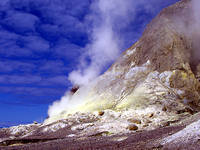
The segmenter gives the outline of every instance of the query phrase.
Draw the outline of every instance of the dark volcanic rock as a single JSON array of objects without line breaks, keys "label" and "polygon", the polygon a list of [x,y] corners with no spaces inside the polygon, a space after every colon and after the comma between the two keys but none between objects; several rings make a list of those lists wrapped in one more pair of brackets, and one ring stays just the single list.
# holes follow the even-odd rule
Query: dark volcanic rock
[{"label": "dark volcanic rock", "polygon": [[76,93],[78,91],[79,87],[80,86],[74,86],[73,89],[72,87],[70,91],[72,95]]},{"label": "dark volcanic rock", "polygon": [[131,132],[132,131],[138,130],[138,126],[137,126],[133,124],[132,124],[128,126],[128,128]]}]

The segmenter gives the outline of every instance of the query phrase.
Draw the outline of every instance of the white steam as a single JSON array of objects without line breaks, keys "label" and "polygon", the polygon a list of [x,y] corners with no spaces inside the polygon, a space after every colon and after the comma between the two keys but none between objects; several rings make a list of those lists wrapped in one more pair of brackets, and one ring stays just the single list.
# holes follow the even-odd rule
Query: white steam
[{"label": "white steam", "polygon": [[200,1],[198,0],[192,0],[192,4],[193,12],[192,11],[194,18],[195,22],[195,26],[198,27],[195,29],[199,29],[200,21],[200,12],[199,14],[200,8]]},{"label": "white steam", "polygon": [[[83,54],[81,58],[80,63],[77,67],[77,70],[72,71],[67,78],[72,82],[72,84],[80,86],[79,92],[72,96],[70,92],[66,92],[66,94],[62,97],[60,101],[56,101],[50,106],[48,111],[49,117],[60,114],[61,112],[66,111],[75,107],[83,103],[83,99],[87,94],[91,87],[91,81],[94,81],[96,77],[100,75],[100,74],[104,68],[118,57],[124,42],[120,35],[120,30],[126,27],[129,23],[135,16],[136,7],[143,5],[148,6],[149,2],[145,0],[138,1],[128,0],[95,0],[91,6],[91,12],[86,18],[85,24],[89,24],[87,32],[88,32],[90,38],[90,42],[85,48],[86,53]],[[199,46],[200,48],[200,36],[199,32],[200,22],[200,12],[199,14],[200,6],[200,0],[191,0],[191,14],[188,18],[184,16],[181,16],[174,18],[175,23],[178,28],[177,31],[180,30],[180,32],[192,37],[192,39],[197,50],[194,51],[194,56],[198,57],[193,59],[199,59],[200,57]]]},{"label": "white steam", "polygon": [[49,117],[50,117],[63,113],[61,114],[65,114],[68,110],[72,110],[72,108],[76,108],[75,107],[82,104],[83,102],[83,97],[87,97],[86,96],[90,90],[91,86],[92,88],[92,83],[89,84],[91,85],[87,87],[83,87],[79,90],[78,94],[72,95],[72,93],[68,91],[61,99],[62,100],[56,101],[49,107],[48,113]]},{"label": "white steam", "polygon": [[[123,45],[123,39],[120,38],[120,29],[125,28],[129,22],[129,17],[134,18],[132,11],[134,11],[133,2],[132,0],[95,0],[91,6],[91,12],[86,18],[86,24],[90,24],[88,28],[88,32],[91,39],[91,42],[85,47],[86,51],[83,55],[78,66],[78,69],[73,71],[69,74],[68,78],[72,83],[74,85],[78,85],[82,87],[86,85],[89,86],[88,84],[96,78],[106,66],[117,58]],[[82,101],[82,97],[84,92],[78,96],[72,96],[70,92],[67,92],[60,100],[53,103],[49,108],[48,113],[50,117],[58,114],[62,112],[67,110],[72,107],[81,103]],[[88,57],[90,61],[88,65]]]},{"label": "white steam", "polygon": [[187,2],[188,1],[184,0],[188,3],[187,6],[187,7],[182,10],[176,11],[179,13],[179,11],[184,11],[181,13],[177,15],[176,13],[172,18],[170,18],[173,23],[175,26],[176,32],[177,32],[181,35],[182,35],[186,38],[192,42],[192,50],[190,60],[190,64],[192,68],[192,69],[195,73],[195,68],[199,63],[200,65],[200,12],[200,1],[198,0],[191,0]]},{"label": "white steam", "polygon": [[196,64],[200,63],[200,1],[198,0],[192,0],[192,7],[193,13],[192,11],[193,17],[193,21],[191,21],[191,25],[189,30],[187,31],[191,32],[191,37],[193,41],[193,45],[194,49],[193,54],[193,58]]},{"label": "white steam", "polygon": [[49,117],[54,116],[54,115],[62,113],[65,109],[66,111],[66,106],[68,106],[68,100],[70,100],[71,96],[69,93],[66,93],[65,96],[64,96],[60,99],[62,100],[56,101],[49,107],[48,113]]},{"label": "white steam", "polygon": [[[88,67],[87,63],[85,63],[85,59],[83,57],[81,64],[78,68],[79,69],[75,70],[69,74],[69,79],[73,84],[78,85],[85,85],[98,76],[106,65],[113,61],[118,57],[121,47],[123,43],[122,40],[115,30],[116,29],[114,29],[117,25],[119,29],[120,27],[127,26],[126,25],[129,19],[126,17],[130,16],[128,14],[129,10],[128,4],[132,4],[130,0],[123,1],[125,0],[99,0],[94,3],[93,4],[91,8],[93,13],[88,16],[88,20],[92,20],[92,29],[88,31],[91,33],[91,43],[90,43],[86,46],[87,52],[86,56],[89,57],[90,61],[91,61]],[[124,22],[119,22],[122,21]]]}]

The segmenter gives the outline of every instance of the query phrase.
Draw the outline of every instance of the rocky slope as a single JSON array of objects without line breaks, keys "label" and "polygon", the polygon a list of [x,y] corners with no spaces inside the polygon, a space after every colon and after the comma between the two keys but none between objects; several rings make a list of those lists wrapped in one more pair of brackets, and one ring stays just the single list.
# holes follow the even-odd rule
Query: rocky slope
[{"label": "rocky slope", "polygon": [[[46,120],[46,123],[50,123],[56,120],[66,118],[68,114],[72,114],[76,112],[87,112],[100,111],[109,109],[114,111],[123,113],[127,110],[132,110],[134,114],[139,115],[138,117],[142,117],[136,112],[142,112],[142,116],[146,113],[152,113],[159,114],[158,117],[165,116],[164,118],[174,117],[179,118],[180,116],[177,112],[184,112],[186,111],[190,113],[197,112],[199,109],[199,99],[200,85],[197,77],[198,71],[196,71],[198,66],[198,61],[193,57],[195,49],[191,35],[195,33],[186,33],[182,26],[186,26],[190,27],[190,23],[188,26],[188,20],[192,21],[193,17],[191,11],[192,7],[189,0],[185,0],[163,10],[147,27],[139,41],[132,46],[122,54],[120,58],[114,63],[108,71],[85,87],[81,87],[72,97],[69,103],[70,108],[66,108],[66,112],[53,116]],[[177,23],[177,17],[179,20]]]},{"label": "rocky slope", "polygon": [[[199,35],[197,31],[196,32],[185,30],[192,28],[195,20],[192,11],[191,0],[183,0],[163,10],[147,27],[139,41],[137,42],[122,54],[118,60],[111,67],[108,71],[85,87],[80,87],[74,94],[69,102],[70,107],[60,114],[54,116],[50,116],[43,124],[35,124],[18,126],[0,130],[0,148],[9,149],[15,148],[22,149],[86,149],[90,148],[94,149],[98,148],[115,149],[174,149],[178,147],[182,149],[191,149],[199,146],[198,142],[199,138],[199,121],[200,117],[198,112],[200,108],[200,90],[199,75],[200,73],[198,57],[196,55],[198,50],[193,38]],[[183,147],[188,143],[191,147]]]}]

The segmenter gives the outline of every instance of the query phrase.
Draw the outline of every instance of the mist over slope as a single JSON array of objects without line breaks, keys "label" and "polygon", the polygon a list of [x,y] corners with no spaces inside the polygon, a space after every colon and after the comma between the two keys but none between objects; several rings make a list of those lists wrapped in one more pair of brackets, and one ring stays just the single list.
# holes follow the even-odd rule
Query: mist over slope
[{"label": "mist over slope", "polygon": [[[82,85],[78,91],[74,95],[67,93],[61,100],[56,102],[50,107],[49,112],[50,117],[46,122],[64,118],[69,114],[77,112],[88,112],[109,109],[117,111],[121,111],[129,109],[142,110],[147,108],[162,110],[162,107],[168,107],[172,114],[177,110],[187,107],[193,111],[199,111],[199,91],[200,87],[198,79],[199,71],[199,63],[198,56],[200,52],[198,48],[199,40],[199,33],[197,29],[199,26],[199,14],[197,13],[199,0],[183,0],[163,10],[147,27],[139,41],[137,42],[122,54],[109,70],[99,77]],[[107,56],[113,55],[109,53]]]}]

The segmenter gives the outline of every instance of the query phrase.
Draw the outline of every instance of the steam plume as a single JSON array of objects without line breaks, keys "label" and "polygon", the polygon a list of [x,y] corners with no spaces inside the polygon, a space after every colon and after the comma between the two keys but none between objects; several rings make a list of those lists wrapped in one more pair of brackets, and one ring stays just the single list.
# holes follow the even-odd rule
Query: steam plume
[{"label": "steam plume", "polygon": [[[86,53],[82,57],[79,64],[78,69],[73,71],[69,74],[68,78],[72,83],[73,85],[77,85],[81,87],[85,85],[88,85],[90,81],[95,79],[101,72],[105,66],[106,66],[117,58],[123,45],[123,39],[121,39],[119,33],[122,28],[126,27],[129,22],[128,16],[134,18],[133,14],[135,14],[130,12],[134,10],[132,3],[134,2],[131,0],[95,0],[91,6],[91,12],[86,18],[86,24],[91,24],[88,27],[88,32],[91,39],[89,44],[85,48]],[[71,101],[72,97],[68,91],[59,101],[54,102],[52,106],[49,107],[48,113],[50,117],[54,115],[58,114],[68,109],[68,107],[72,107],[77,103],[81,103],[81,96]],[[88,57],[90,61],[88,65]],[[71,103],[74,101],[76,102],[73,104]],[[92,28],[90,27],[92,23]],[[80,95],[84,94],[79,94]]]},{"label": "steam plume", "polygon": [[[92,30],[88,30],[91,34],[91,42],[86,46],[87,52],[86,56],[89,57],[90,61],[89,67],[86,62],[85,64],[85,59],[83,58],[78,69],[79,70],[75,70],[69,74],[69,79],[73,84],[78,85],[83,85],[88,84],[88,83],[99,75],[104,67],[111,62],[116,59],[119,54],[120,50],[121,47],[123,43],[116,31],[116,27],[115,26],[117,25],[119,29],[126,25],[127,23],[128,12],[130,11],[128,5],[132,2],[129,0],[125,1],[121,0],[101,0],[94,2],[91,8],[93,13],[88,16],[88,19],[91,20],[93,25]],[[123,20],[123,23],[118,22]]]},{"label": "steam plume", "polygon": [[[135,12],[136,7],[139,6],[145,2],[148,4],[145,0],[141,0],[140,2],[133,2],[133,0],[95,0],[91,6],[91,12],[86,18],[86,24],[89,24],[88,33],[90,38],[90,42],[85,48],[86,53],[84,53],[81,59],[77,69],[71,72],[68,77],[72,84],[77,85],[84,88],[80,89],[78,95],[74,96],[71,95],[70,92],[66,92],[65,96],[62,97],[60,101],[54,102],[52,106],[49,107],[48,113],[50,117],[56,115],[73,107],[81,103],[83,98],[89,90],[91,82],[100,74],[104,67],[110,63],[117,58],[123,45],[123,40],[120,36],[120,30],[126,27],[129,23],[129,17],[134,18]],[[192,15],[188,18],[189,24],[185,24],[185,18],[183,15],[183,20],[179,18],[175,18],[174,21],[180,32],[191,38],[194,43],[194,60],[199,58],[200,54],[199,48],[200,46],[200,35],[198,30],[200,26],[200,12],[199,14],[200,6],[200,0],[191,0],[191,8],[190,12]]]},{"label": "steam plume", "polygon": [[186,30],[190,32],[192,41],[193,41],[193,48],[194,46],[193,55],[194,63],[196,64],[200,63],[200,12],[199,14],[200,10],[200,1],[198,0],[192,0],[192,8],[193,20],[189,23],[191,24],[190,29]]}]

